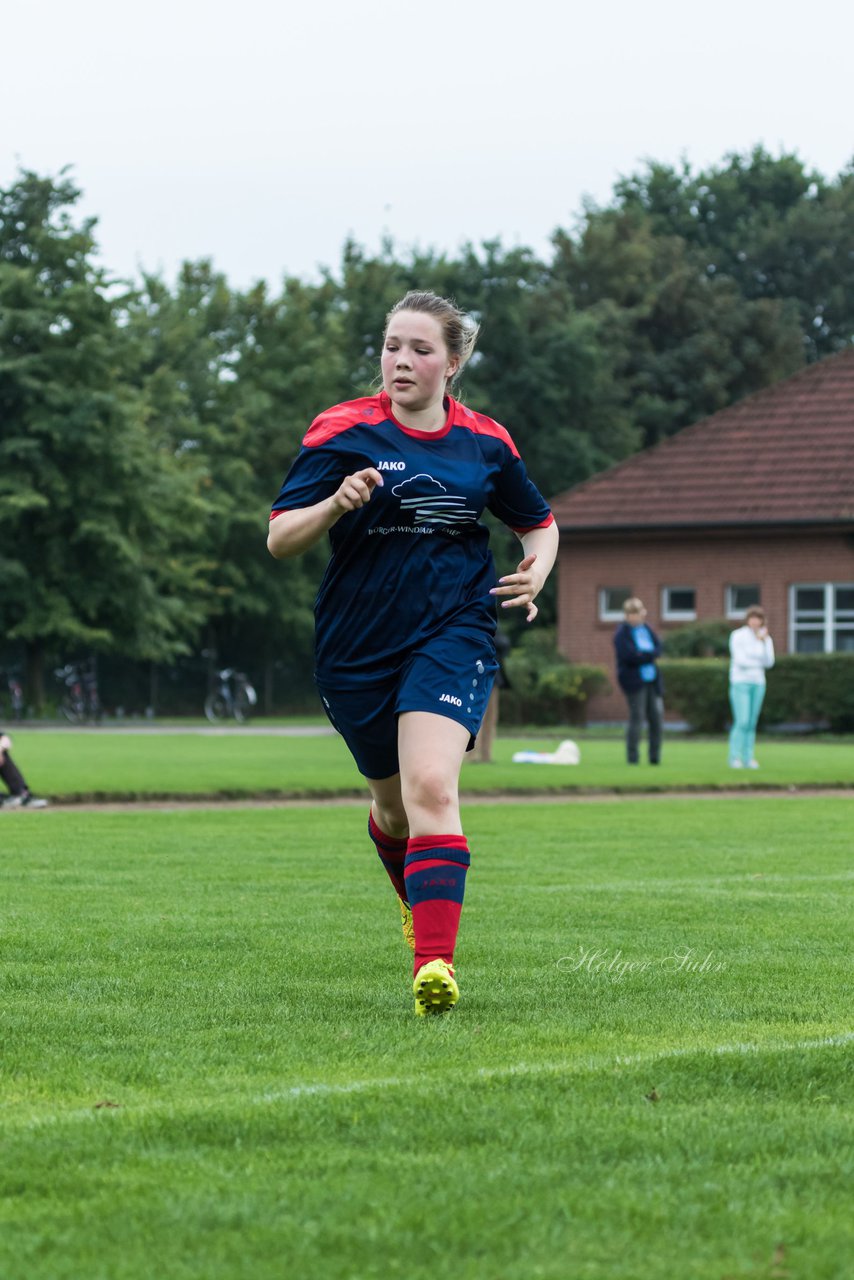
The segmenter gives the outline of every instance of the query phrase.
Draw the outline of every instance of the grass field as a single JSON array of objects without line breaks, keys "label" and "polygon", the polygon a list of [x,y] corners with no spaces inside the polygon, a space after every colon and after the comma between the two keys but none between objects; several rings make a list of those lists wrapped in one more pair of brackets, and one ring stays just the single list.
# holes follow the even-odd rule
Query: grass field
[{"label": "grass field", "polygon": [[850,900],[853,797],[781,796],[475,806],[466,815],[473,860],[458,956],[461,1003],[447,1019],[425,1021],[412,1016],[408,963],[392,894],[364,835],[364,808],[120,813],[52,812],[4,817],[1,950],[4,982],[0,1274],[4,1280],[291,1280],[536,1280],[839,1280],[851,1274],[851,1143]]},{"label": "grass field", "polygon": [[[195,732],[117,734],[97,731],[50,730],[15,730],[15,753],[34,789],[54,798],[71,800],[108,797],[283,795],[301,796],[361,793],[364,786],[341,739],[336,735],[312,737],[257,736],[240,730],[212,735]],[[582,738],[580,766],[568,767],[511,763],[513,753],[520,749],[553,750],[554,740],[529,735],[523,738],[501,738],[496,742],[493,764],[465,764],[462,775],[462,789],[473,792],[539,790],[557,792],[603,788],[617,791],[808,786],[854,787],[854,747],[851,742],[761,741],[757,747],[762,769],[735,771],[727,767],[725,741],[667,738],[662,766],[627,766],[622,740]]]}]

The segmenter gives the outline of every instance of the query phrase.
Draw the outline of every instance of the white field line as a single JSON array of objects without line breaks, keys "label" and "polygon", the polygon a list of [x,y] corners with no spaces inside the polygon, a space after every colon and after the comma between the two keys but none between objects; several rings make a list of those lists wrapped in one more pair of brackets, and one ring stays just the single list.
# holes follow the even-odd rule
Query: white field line
[{"label": "white field line", "polygon": [[[829,1047],[838,1047],[854,1042],[854,1032],[845,1032],[815,1040],[751,1045],[740,1043],[703,1047],[688,1046],[626,1055],[600,1055],[586,1059],[546,1063],[521,1063],[492,1068],[480,1068],[466,1080],[450,1072],[448,1079],[440,1079],[435,1083],[475,1083],[479,1081],[548,1075],[579,1074],[651,1064],[666,1059],[706,1055],[716,1056],[809,1051]],[[309,1096],[336,1096],[377,1089],[411,1086],[411,1079],[391,1077],[375,1081],[367,1080],[336,1084],[312,1084],[292,1086],[286,1090],[267,1093],[261,1097],[270,1102]]]},{"label": "white field line", "polygon": [[[628,1054],[604,1054],[583,1058],[541,1063],[519,1063],[491,1068],[480,1068],[468,1074],[454,1070],[430,1080],[420,1080],[419,1086],[476,1085],[481,1082],[547,1076],[567,1076],[610,1071],[652,1065],[661,1061],[698,1056],[748,1056],[766,1053],[798,1053],[846,1046],[854,1042],[854,1031],[847,1031],[811,1040],[752,1044],[739,1042],[709,1046],[688,1046]],[[292,1085],[284,1089],[225,1100],[226,1109],[233,1100],[240,1108],[266,1106],[314,1097],[331,1098],[369,1092],[413,1087],[411,1076],[393,1076],[334,1083],[317,1082]],[[14,1127],[20,1130],[35,1129],[71,1120],[93,1120],[96,1107],[92,1106],[27,1118]],[[160,1112],[169,1113],[175,1108],[169,1102],[153,1102],[115,1108],[135,1116]],[[224,1103],[217,1098],[208,1104],[203,1101],[198,1110],[215,1110]],[[10,1128],[8,1112],[3,1122]]]}]

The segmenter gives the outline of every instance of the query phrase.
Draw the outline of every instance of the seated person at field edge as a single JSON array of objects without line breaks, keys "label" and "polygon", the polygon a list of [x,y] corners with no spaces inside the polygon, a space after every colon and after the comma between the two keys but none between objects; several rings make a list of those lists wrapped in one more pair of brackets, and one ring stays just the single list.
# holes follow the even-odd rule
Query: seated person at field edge
[{"label": "seated person at field edge", "polygon": [[628,764],[639,763],[639,747],[644,719],[648,725],[649,764],[659,764],[661,758],[663,706],[661,677],[655,661],[661,654],[661,645],[654,631],[645,622],[646,610],[641,600],[634,597],[624,601],[623,610],[625,619],[614,635],[618,681],[627,698],[629,713],[626,742]]},{"label": "seated person at field edge", "polygon": [[47,801],[33,796],[25,780],[11,757],[12,742],[9,736],[0,731],[0,777],[10,792],[9,796],[2,801],[2,808],[17,808],[21,807],[40,808],[46,807]]}]

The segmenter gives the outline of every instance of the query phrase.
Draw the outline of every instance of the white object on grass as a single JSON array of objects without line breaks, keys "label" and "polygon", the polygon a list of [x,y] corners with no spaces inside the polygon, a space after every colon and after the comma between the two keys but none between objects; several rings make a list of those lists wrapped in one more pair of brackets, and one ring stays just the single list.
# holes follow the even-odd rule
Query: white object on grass
[{"label": "white object on grass", "polygon": [[512,758],[514,763],[533,763],[557,765],[578,765],[580,761],[580,751],[578,746],[573,740],[563,740],[553,753],[546,753],[527,751],[515,752]]}]

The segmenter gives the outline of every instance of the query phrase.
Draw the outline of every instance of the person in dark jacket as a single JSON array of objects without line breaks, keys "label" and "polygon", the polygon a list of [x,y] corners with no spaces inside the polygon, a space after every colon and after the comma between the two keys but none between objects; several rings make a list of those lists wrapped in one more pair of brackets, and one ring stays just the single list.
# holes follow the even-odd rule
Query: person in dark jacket
[{"label": "person in dark jacket", "polygon": [[661,757],[663,710],[662,684],[656,661],[661,652],[661,645],[654,631],[645,622],[646,610],[641,599],[633,597],[625,601],[623,608],[625,620],[614,635],[618,681],[627,698],[629,715],[626,739],[627,762],[636,765],[639,761],[639,746],[645,719],[648,726],[648,751],[650,764],[659,764]]}]

